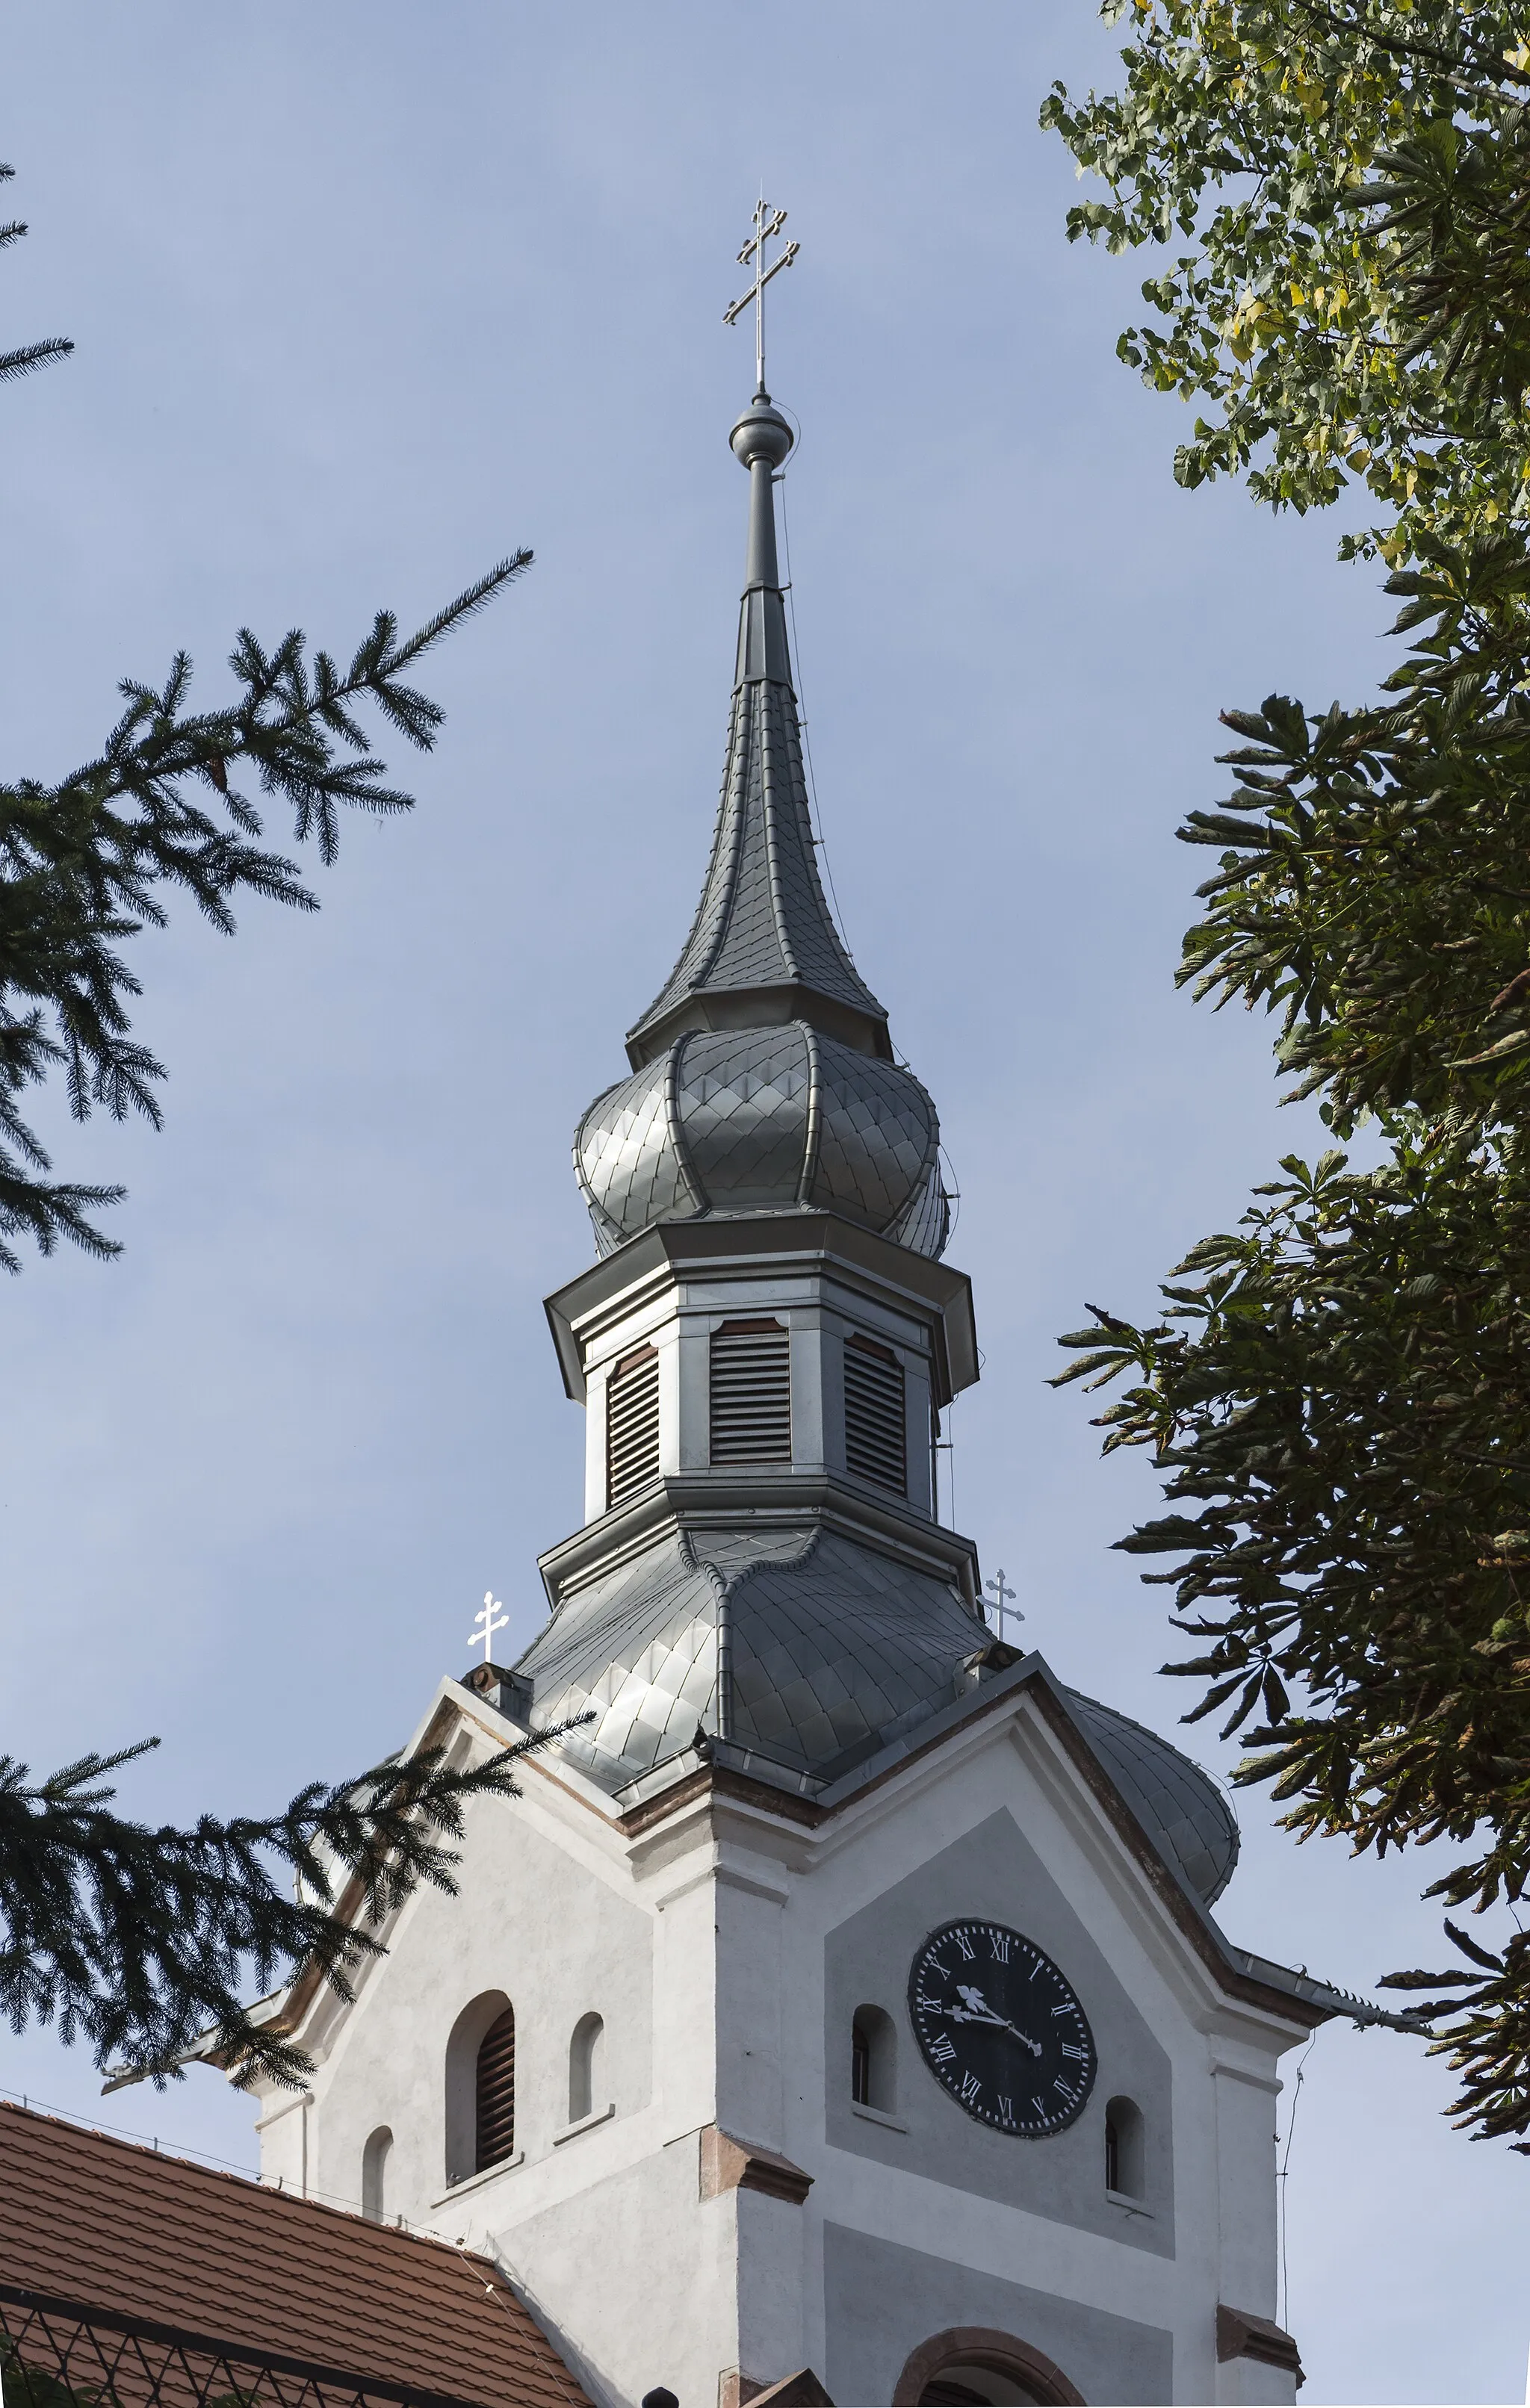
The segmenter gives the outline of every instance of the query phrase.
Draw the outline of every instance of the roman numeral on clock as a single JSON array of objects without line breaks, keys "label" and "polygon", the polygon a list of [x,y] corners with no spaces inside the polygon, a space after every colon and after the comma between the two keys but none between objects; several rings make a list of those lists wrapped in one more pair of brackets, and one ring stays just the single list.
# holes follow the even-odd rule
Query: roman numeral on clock
[{"label": "roman numeral on clock", "polygon": [[962,2102],[969,2105],[974,2102],[981,2092],[982,2085],[980,2079],[975,2075],[970,2072],[964,2076],[960,2088],[959,2095]]},{"label": "roman numeral on clock", "polygon": [[974,1946],[963,1931],[958,1930],[952,1935],[964,1959],[969,1962],[974,1961],[975,1955]]},{"label": "roman numeral on clock", "polygon": [[945,2064],[955,2060],[957,2052],[948,2036],[943,2034],[931,2047],[929,2053],[932,2061],[938,2064]]},{"label": "roman numeral on clock", "polygon": [[1061,2043],[1061,2054],[1065,2057],[1083,2062],[1086,2053],[1082,2047],[1071,2043]]},{"label": "roman numeral on clock", "polygon": [[1009,1935],[999,1931],[993,1931],[989,1934],[990,1953],[995,1961],[1006,1964],[1010,1961],[1011,1944]]}]

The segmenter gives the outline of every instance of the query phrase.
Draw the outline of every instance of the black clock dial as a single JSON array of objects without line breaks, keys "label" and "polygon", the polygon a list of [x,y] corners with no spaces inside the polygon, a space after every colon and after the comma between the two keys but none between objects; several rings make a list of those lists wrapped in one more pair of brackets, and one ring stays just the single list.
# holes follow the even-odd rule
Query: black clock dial
[{"label": "black clock dial", "polygon": [[1075,2119],[1089,2098],[1098,2070],[1094,2041],[1078,1999],[1061,1971],[1035,1944],[1013,1928],[968,1918],[949,1923],[931,1934],[913,1961],[908,1994],[912,2023],[929,2068],[961,2107],[977,2120],[1014,2134],[1036,2138],[1061,2130]]}]

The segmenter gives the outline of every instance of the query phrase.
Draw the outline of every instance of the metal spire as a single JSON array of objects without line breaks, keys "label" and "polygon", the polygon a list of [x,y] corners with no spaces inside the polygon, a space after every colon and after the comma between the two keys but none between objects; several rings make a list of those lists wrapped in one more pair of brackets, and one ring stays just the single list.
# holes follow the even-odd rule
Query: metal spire
[{"label": "metal spire", "polygon": [[657,1056],[684,1029],[771,1026],[802,1019],[835,1039],[887,1061],[893,1057],[885,1011],[852,963],[831,918],[820,883],[806,791],[777,550],[773,485],[795,442],[792,428],[763,388],[763,286],[799,252],[794,241],[770,261],[766,246],[778,236],[786,213],[760,200],[741,261],[756,263],[755,280],[724,315],[730,324],[755,301],[758,390],[729,435],[730,448],[750,477],[747,548],[728,752],[711,862],[688,939],[668,982],[627,1038],[634,1070]]},{"label": "metal spire", "polygon": [[757,395],[765,396],[764,287],[780,270],[791,265],[801,250],[798,242],[793,240],[767,265],[767,245],[780,235],[787,211],[769,206],[761,195],[754,214],[752,236],[737,254],[740,265],[756,264],[754,283],[724,312],[724,322],[731,326],[752,300],[755,308],[757,375]]}]

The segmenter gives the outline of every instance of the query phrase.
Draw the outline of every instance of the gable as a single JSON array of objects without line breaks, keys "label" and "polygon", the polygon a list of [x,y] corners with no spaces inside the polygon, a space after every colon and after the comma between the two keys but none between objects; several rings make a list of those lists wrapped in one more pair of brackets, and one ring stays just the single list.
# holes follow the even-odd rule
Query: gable
[{"label": "gable", "polygon": [[354,2003],[323,2006],[324,2109],[314,2179],[326,2194],[359,2200],[362,2157],[372,2130],[389,2128],[398,2195],[422,2202],[453,2231],[446,2107],[449,2045],[464,2011],[491,1994],[512,2006],[516,2021],[516,2146],[537,2156],[569,2122],[570,2047],[576,2026],[592,2014],[603,2019],[611,2079],[629,2109],[644,2103],[652,2092],[653,1920],[631,1898],[624,1856],[608,1863],[580,1828],[565,1828],[556,1794],[527,1768],[520,1799],[474,1800],[468,1808],[455,1897],[426,1887],[417,1892],[388,1936],[388,1955],[373,1966]]},{"label": "gable", "polygon": [[[827,2130],[830,2144],[1165,2257],[1174,2255],[1172,2130],[1173,2072],[1170,2057],[1112,1967],[1104,1948],[1007,1809],[993,1813],[826,1934],[824,1969]],[[992,2129],[965,2114],[931,2074],[918,2052],[905,2003],[913,1957],[932,1928],[969,1914],[1012,1927],[1035,1942],[1062,1970],[1085,2008],[1100,2057],[1091,2098],[1075,2124],[1045,2139],[1031,2140]],[[857,2113],[850,2097],[845,2058],[853,2015],[866,2003],[890,2014],[898,2034],[897,2121],[902,2130]],[[1131,2097],[1145,2117],[1152,2215],[1111,2205],[1104,2194],[1104,2102],[1119,2093]]]}]

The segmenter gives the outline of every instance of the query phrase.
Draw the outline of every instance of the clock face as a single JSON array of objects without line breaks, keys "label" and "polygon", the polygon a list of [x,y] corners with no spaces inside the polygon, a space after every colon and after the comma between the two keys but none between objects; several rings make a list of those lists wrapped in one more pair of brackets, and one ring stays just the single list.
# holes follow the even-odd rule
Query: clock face
[{"label": "clock face", "polygon": [[1098,2066],[1093,2038],[1078,2000],[1061,1971],[1034,1943],[1014,1929],[982,1920],[960,1920],[944,1925],[926,1941],[914,1960],[908,1989],[910,2014],[923,2056],[934,2075],[970,2114],[999,2130],[1038,2138],[1061,2130],[1075,2120],[1090,2097]]}]

